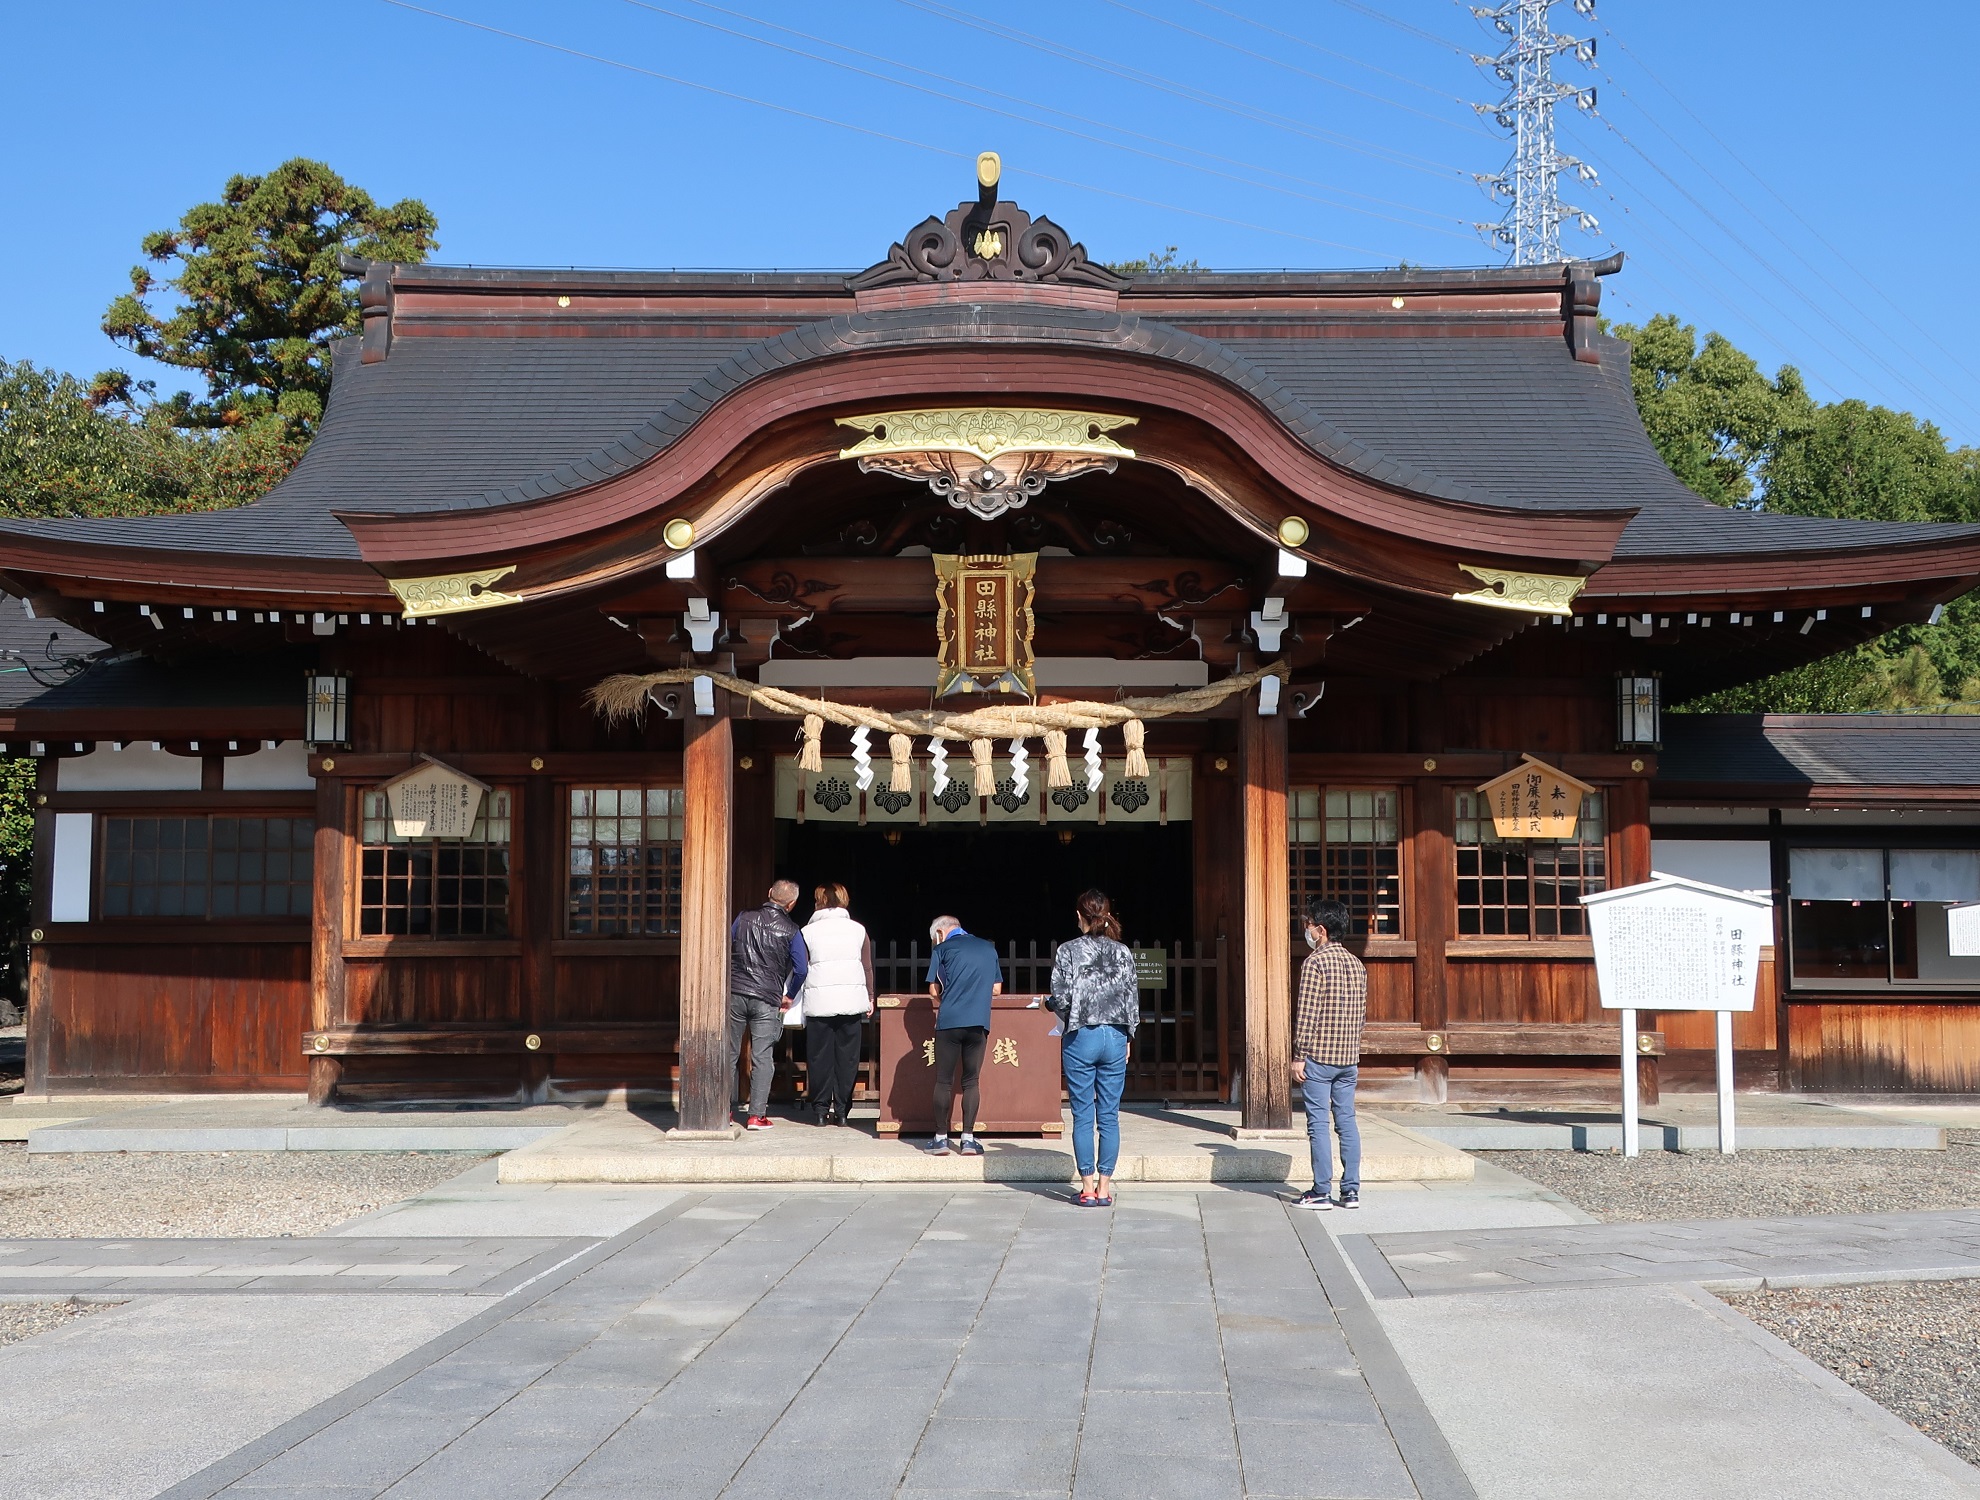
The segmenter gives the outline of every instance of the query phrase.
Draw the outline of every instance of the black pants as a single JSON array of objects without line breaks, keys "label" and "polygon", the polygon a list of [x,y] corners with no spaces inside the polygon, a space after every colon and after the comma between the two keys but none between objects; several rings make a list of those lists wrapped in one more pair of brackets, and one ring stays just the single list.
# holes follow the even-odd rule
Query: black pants
[{"label": "black pants", "polygon": [[864,1017],[857,1014],[833,1016],[806,1017],[807,1095],[812,1106],[820,1112],[833,1107],[842,1119],[849,1115],[857,1077]]},{"label": "black pants", "polygon": [[951,1123],[954,1075],[960,1070],[962,1098],[962,1129],[964,1134],[973,1134],[979,1107],[979,1078],[989,1030],[980,1026],[936,1030],[935,1035],[934,1066],[935,1076],[933,1096],[936,1134],[946,1134]]}]

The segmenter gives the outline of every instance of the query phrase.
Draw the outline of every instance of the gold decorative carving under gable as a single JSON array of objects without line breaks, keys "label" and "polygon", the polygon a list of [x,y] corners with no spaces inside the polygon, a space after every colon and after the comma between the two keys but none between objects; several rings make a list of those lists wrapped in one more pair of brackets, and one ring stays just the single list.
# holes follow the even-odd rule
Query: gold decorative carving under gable
[{"label": "gold decorative carving under gable", "polygon": [[1460,563],[1459,568],[1482,580],[1483,588],[1458,592],[1451,597],[1459,601],[1522,612],[1564,615],[1571,613],[1572,602],[1586,586],[1586,578],[1505,570]]},{"label": "gold decorative carving under gable", "polygon": [[497,568],[421,578],[386,580],[401,602],[406,618],[423,618],[489,608],[523,601],[521,595],[497,590],[492,586],[515,571],[515,564]]},{"label": "gold decorative carving under gable", "polygon": [[959,408],[879,413],[838,419],[838,424],[868,434],[839,455],[851,459],[882,455],[932,451],[968,452],[988,461],[1010,452],[1078,452],[1114,458],[1134,458],[1134,452],[1105,434],[1136,423],[1138,418],[1077,411],[1009,408]]},{"label": "gold decorative carving under gable", "polygon": [[1133,458],[1133,451],[1106,435],[1110,430],[1136,422],[1135,418],[1084,412],[1030,409],[972,408],[884,413],[838,420],[868,435],[840,454],[857,460],[862,472],[879,472],[928,485],[935,495],[988,521],[1025,505],[1051,482],[1115,468],[1119,458]]}]

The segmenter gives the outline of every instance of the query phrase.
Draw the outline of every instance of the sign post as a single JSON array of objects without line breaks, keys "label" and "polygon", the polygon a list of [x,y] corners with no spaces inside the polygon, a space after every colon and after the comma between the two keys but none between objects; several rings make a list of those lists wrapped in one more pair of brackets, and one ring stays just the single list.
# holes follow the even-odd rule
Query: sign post
[{"label": "sign post", "polygon": [[1731,1013],[1753,1009],[1760,951],[1769,930],[1762,918],[1773,906],[1768,898],[1675,876],[1655,874],[1649,882],[1581,897],[1588,910],[1602,1007],[1621,1011],[1625,1155],[1638,1154],[1636,1011],[1716,1011],[1717,1015],[1716,1058],[1720,1150],[1727,1155],[1735,1152]]}]

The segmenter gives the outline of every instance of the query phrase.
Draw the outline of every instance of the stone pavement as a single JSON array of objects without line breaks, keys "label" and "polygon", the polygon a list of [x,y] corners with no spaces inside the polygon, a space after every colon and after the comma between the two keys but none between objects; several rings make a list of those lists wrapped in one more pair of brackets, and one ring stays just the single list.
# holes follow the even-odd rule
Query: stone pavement
[{"label": "stone pavement", "polygon": [[1694,1283],[1713,1289],[1836,1285],[1900,1279],[1980,1278],[1980,1209],[1738,1220],[1671,1221],[1351,1236],[1342,1243],[1374,1297],[1394,1298],[1481,1291],[1556,1290],[1580,1286]]},{"label": "stone pavement", "polygon": [[[1467,1497],[1472,1493],[1321,1231],[1268,1194],[1140,1192],[1111,1212],[1081,1212],[1055,1193],[977,1192],[737,1192],[685,1198],[554,1275],[169,1490],[170,1497],[549,1496],[570,1500],[661,1492],[673,1497],[940,1495]],[[1337,1318],[1334,1296],[1362,1317]]]},{"label": "stone pavement", "polygon": [[0,1242],[0,1295],[49,1295],[226,1292],[411,1291],[502,1295],[591,1246],[591,1239],[285,1238],[267,1240],[237,1239],[15,1240]]},{"label": "stone pavement", "polygon": [[[1741,1093],[1735,1102],[1735,1143],[1739,1150],[1873,1149],[1936,1150],[1945,1148],[1944,1127],[1959,1122],[1928,1112],[1890,1111],[1870,1100],[1839,1102],[1761,1093]],[[1383,1104],[1374,1107],[1386,1121],[1465,1151],[1555,1149],[1599,1152],[1623,1149],[1620,1110],[1581,1107]],[[1716,1103],[1712,1095],[1669,1094],[1639,1111],[1640,1145],[1643,1151],[1707,1151],[1719,1148]]]}]

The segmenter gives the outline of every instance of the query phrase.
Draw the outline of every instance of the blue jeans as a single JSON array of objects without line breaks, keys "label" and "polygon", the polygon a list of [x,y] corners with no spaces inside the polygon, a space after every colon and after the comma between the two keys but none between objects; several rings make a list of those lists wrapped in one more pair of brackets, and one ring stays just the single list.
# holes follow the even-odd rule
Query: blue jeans
[{"label": "blue jeans", "polygon": [[1073,1120],[1073,1145],[1077,1168],[1081,1177],[1096,1175],[1095,1136],[1097,1125],[1098,1147],[1097,1174],[1111,1176],[1117,1164],[1120,1142],[1118,1113],[1125,1082],[1128,1036],[1114,1026],[1081,1027],[1067,1034],[1061,1052]]},{"label": "blue jeans", "polygon": [[1332,1145],[1328,1114],[1340,1138],[1342,1161],[1341,1188],[1359,1191],[1360,1143],[1354,1103],[1359,1068],[1354,1065],[1324,1065],[1306,1061],[1302,1086],[1315,1187],[1325,1193],[1331,1186],[1333,1177]]}]

